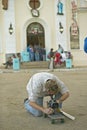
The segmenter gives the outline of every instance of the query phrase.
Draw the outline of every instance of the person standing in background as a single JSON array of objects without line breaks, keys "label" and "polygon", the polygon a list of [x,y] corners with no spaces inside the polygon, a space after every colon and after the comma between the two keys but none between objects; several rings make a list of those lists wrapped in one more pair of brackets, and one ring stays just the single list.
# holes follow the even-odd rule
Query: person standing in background
[{"label": "person standing in background", "polygon": [[53,48],[51,48],[49,54],[48,52],[47,58],[50,59],[48,67],[49,69],[53,69],[54,67],[54,55]]},{"label": "person standing in background", "polygon": [[57,50],[60,54],[64,52],[64,51],[63,47],[59,44],[58,45],[58,50]]}]

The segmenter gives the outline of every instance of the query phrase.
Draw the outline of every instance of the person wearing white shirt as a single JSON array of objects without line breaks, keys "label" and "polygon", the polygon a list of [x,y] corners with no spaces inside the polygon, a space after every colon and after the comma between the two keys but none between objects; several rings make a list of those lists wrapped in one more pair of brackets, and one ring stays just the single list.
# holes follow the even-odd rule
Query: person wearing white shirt
[{"label": "person wearing white shirt", "polygon": [[66,62],[67,56],[66,58],[66,54],[67,53],[63,52],[61,54],[62,57],[61,60],[63,63]]},{"label": "person wearing white shirt", "polygon": [[29,81],[26,88],[27,88],[28,96],[28,98],[24,100],[24,105],[28,112],[29,112],[35,116],[41,116],[44,114],[42,113],[48,114],[52,114],[54,110],[51,108],[45,108],[43,105],[43,99],[46,95],[47,96],[55,95],[57,103],[58,103],[61,108],[61,106],[62,102],[68,98],[69,96],[69,91],[67,87],[58,77],[50,73],[44,72],[39,72],[41,73],[37,73],[32,76]]}]

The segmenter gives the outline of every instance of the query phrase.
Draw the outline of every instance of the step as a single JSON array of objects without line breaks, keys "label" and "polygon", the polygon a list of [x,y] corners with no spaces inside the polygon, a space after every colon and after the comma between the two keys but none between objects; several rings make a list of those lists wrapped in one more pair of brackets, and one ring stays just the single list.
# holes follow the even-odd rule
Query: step
[{"label": "step", "polygon": [[33,62],[22,62],[21,66],[20,67],[21,69],[25,69],[38,68],[48,68],[48,61],[35,61]]}]

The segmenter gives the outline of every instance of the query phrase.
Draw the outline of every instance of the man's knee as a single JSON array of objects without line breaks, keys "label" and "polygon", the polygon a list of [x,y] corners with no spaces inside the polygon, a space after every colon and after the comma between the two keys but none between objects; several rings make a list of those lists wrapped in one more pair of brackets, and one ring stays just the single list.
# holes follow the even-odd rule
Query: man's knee
[{"label": "man's knee", "polygon": [[43,112],[39,111],[36,112],[32,114],[35,115],[33,116],[39,117],[43,116]]}]

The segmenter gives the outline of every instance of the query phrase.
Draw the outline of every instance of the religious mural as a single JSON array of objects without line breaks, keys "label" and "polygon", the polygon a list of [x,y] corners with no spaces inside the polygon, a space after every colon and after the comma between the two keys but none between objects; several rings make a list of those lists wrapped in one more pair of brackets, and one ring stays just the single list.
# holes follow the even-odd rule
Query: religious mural
[{"label": "religious mural", "polygon": [[77,5],[75,0],[74,0],[71,2],[72,8],[72,22],[70,28],[70,45],[71,49],[79,49],[79,28],[77,22]]}]

